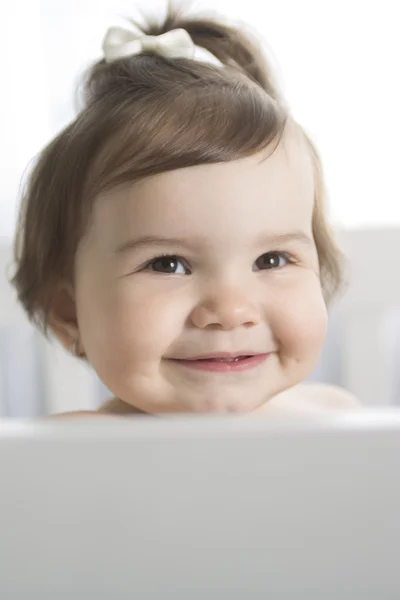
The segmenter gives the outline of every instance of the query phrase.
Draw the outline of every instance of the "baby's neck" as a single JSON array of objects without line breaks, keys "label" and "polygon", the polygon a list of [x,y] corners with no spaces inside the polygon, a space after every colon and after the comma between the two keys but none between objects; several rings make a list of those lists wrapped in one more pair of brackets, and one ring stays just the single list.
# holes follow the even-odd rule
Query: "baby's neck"
[{"label": "baby's neck", "polygon": [[102,404],[98,410],[99,413],[114,414],[124,415],[135,414],[146,414],[146,413],[131,405],[123,401],[117,397],[113,397],[103,404]]}]

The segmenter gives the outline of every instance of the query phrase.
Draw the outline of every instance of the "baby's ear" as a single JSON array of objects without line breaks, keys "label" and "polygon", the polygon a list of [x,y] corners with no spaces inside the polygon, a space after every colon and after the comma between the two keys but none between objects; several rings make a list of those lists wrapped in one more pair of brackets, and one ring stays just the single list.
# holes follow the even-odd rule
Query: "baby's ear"
[{"label": "baby's ear", "polygon": [[67,283],[61,283],[58,287],[53,296],[48,313],[48,327],[64,347],[65,347],[68,351],[73,341],[79,339],[79,329],[78,325],[74,291],[71,284]]}]

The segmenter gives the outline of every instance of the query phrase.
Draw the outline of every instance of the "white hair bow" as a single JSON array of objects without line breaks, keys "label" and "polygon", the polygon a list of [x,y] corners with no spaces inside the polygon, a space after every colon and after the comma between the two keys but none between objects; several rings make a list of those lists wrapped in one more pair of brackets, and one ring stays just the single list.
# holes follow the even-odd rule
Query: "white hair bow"
[{"label": "white hair bow", "polygon": [[121,27],[112,27],[107,32],[102,46],[106,62],[111,62],[118,59],[147,52],[156,54],[170,58],[194,58],[195,46],[188,32],[183,29],[176,29],[158,36],[149,36],[137,34],[133,30],[129,30]]},{"label": "white hair bow", "polygon": [[105,60],[109,63],[122,58],[148,52],[169,58],[183,58],[203,60],[221,65],[220,61],[213,55],[203,48],[196,47],[188,32],[184,29],[178,29],[172,30],[164,34],[157,36],[140,35],[133,30],[120,27],[111,27],[107,31],[103,41],[102,47]]}]

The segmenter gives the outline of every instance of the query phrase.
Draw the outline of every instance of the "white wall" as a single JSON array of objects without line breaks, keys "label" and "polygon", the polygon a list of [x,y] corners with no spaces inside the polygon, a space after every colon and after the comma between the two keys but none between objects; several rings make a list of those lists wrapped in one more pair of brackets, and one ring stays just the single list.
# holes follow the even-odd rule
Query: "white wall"
[{"label": "white wall", "polygon": [[[331,216],[335,224],[345,227],[400,225],[400,180],[398,173],[400,126],[400,90],[399,77],[400,37],[397,32],[399,3],[395,0],[366,1],[352,0],[263,0],[206,0],[192,3],[194,8],[212,8],[235,18],[240,17],[256,28],[272,50],[280,70],[282,84],[295,115],[314,138],[322,154],[331,200]],[[1,73],[3,84],[0,99],[0,236],[11,237],[13,231],[19,182],[27,163],[47,140],[73,117],[73,85],[77,75],[88,62],[99,57],[102,38],[108,25],[120,22],[117,15],[132,14],[133,0],[17,0],[2,8]],[[150,6],[154,12],[167,1],[141,0],[140,6]]]}]

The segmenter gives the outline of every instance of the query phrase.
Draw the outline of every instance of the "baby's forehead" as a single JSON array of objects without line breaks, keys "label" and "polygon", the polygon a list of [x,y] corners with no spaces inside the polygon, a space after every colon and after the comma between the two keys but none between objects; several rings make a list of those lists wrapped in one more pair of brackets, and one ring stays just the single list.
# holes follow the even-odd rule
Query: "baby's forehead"
[{"label": "baby's forehead", "polygon": [[309,188],[314,186],[314,169],[311,154],[303,135],[297,128],[292,127],[284,133],[279,141],[271,143],[264,149],[256,153],[227,162],[203,163],[189,167],[167,170],[134,182],[127,182],[105,193],[98,196],[98,201],[103,204],[108,204],[111,198],[114,202],[127,203],[142,198],[149,200],[156,194],[162,195],[165,200],[177,198],[181,193],[185,193],[189,196],[194,192],[209,192],[211,188],[222,190],[229,187],[230,182],[237,184],[243,181],[245,185],[251,185],[252,181],[264,183],[264,191],[268,193],[268,186],[279,185],[286,188],[292,181],[297,186],[301,182],[308,184]]},{"label": "baby's forehead", "polygon": [[249,216],[266,220],[275,228],[287,226],[282,221],[294,226],[305,217],[310,220],[314,201],[314,170],[308,147],[296,128],[292,128],[283,135],[278,145],[272,145],[257,154],[227,162],[204,164],[162,172],[134,183],[126,183],[99,196],[96,200],[94,212],[94,223],[101,236],[111,235],[116,236],[144,230],[150,235],[164,229],[179,229],[182,223],[190,224],[192,230],[208,227],[214,229],[222,224],[217,220],[236,228],[251,224]]}]

